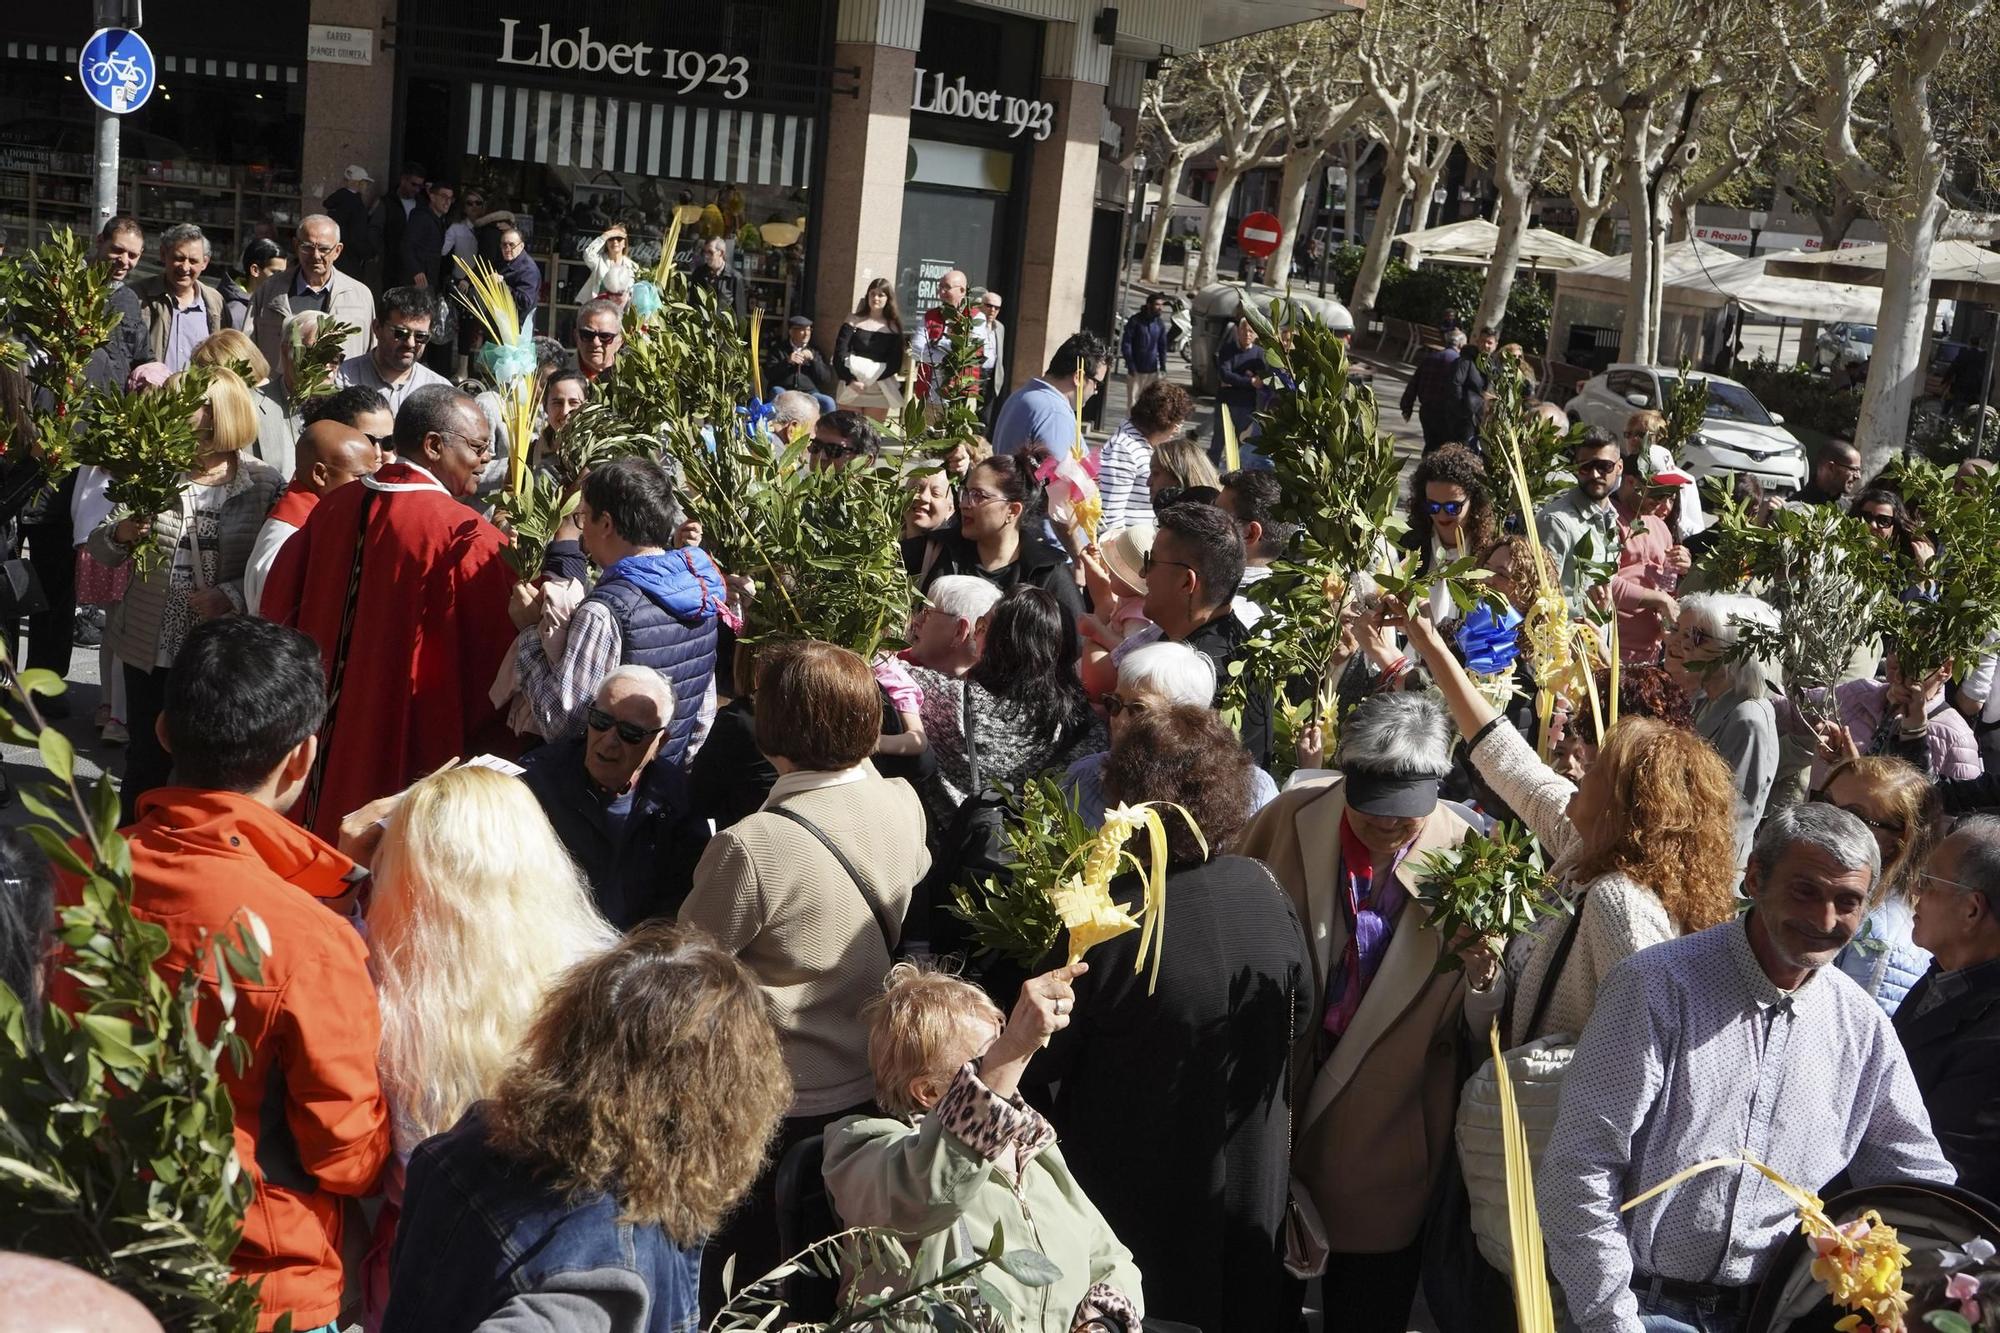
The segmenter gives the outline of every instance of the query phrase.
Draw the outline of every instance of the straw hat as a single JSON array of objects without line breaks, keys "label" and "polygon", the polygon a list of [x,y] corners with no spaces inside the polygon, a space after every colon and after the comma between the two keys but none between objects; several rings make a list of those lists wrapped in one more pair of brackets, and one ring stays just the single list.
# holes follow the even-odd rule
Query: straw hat
[{"label": "straw hat", "polygon": [[1143,522],[1122,528],[1110,534],[1099,544],[1103,560],[1110,573],[1142,595],[1147,589],[1147,582],[1141,571],[1145,558],[1149,554],[1155,538],[1155,524]]}]

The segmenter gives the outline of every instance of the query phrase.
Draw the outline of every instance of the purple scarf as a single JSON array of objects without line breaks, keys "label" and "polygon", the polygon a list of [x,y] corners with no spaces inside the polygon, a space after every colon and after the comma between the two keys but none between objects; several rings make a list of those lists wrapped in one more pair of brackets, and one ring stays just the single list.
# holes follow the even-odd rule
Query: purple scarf
[{"label": "purple scarf", "polygon": [[1371,854],[1343,815],[1340,832],[1341,856],[1339,871],[1343,893],[1339,901],[1349,930],[1347,945],[1329,980],[1323,1026],[1328,1049],[1346,1032],[1379,968],[1408,895],[1393,874],[1406,849],[1400,850],[1379,876],[1380,893],[1374,888],[1378,880]]}]

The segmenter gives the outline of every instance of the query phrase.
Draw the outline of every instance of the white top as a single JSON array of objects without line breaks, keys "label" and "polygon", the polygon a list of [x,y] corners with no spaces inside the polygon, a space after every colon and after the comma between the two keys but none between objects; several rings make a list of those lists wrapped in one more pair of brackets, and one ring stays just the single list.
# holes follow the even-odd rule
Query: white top
[{"label": "white top", "polygon": [[628,238],[626,257],[614,260],[605,258],[603,254],[607,238],[601,234],[586,246],[582,257],[590,274],[578,297],[578,305],[587,303],[601,295],[606,278],[616,274],[625,280],[624,290],[629,291],[637,279],[636,269],[629,255],[630,243]]},{"label": "white top", "polygon": [[252,615],[261,615],[261,595],[269,575],[286,542],[299,530],[296,526],[273,518],[267,518],[257,534],[245,572],[243,583],[246,610]]}]

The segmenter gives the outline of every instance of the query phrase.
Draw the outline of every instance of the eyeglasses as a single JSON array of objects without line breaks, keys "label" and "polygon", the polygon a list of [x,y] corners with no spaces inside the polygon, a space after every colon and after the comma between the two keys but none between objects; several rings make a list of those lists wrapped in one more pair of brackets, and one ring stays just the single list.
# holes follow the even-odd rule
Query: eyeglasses
[{"label": "eyeglasses", "polygon": [[1622,463],[1616,460],[1596,460],[1578,464],[1575,469],[1580,475],[1601,476],[1608,476],[1615,472],[1621,467]]},{"label": "eyeglasses", "polygon": [[1118,717],[1123,711],[1136,714],[1146,711],[1149,705],[1144,700],[1126,700],[1113,691],[1099,696],[1098,702],[1105,711],[1108,717]]},{"label": "eyeglasses", "polygon": [[1429,514],[1435,516],[1441,514],[1454,517],[1458,516],[1465,507],[1467,502],[1463,501],[1426,501],[1426,507]]},{"label": "eyeglasses", "polygon": [[389,335],[395,340],[401,342],[411,342],[420,346],[427,344],[432,336],[430,332],[405,326],[390,326]]},{"label": "eyeglasses", "polygon": [[616,731],[621,741],[631,745],[642,744],[665,731],[667,726],[646,728],[634,723],[619,720],[594,705],[586,706],[585,719],[588,726],[594,732]]},{"label": "eyeglasses", "polygon": [[1623,438],[1627,440],[1638,440],[1643,441],[1649,437],[1649,432],[1642,430],[1628,430],[1624,432]]},{"label": "eyeglasses", "polygon": [[1140,573],[1142,578],[1148,578],[1153,568],[1157,566],[1172,566],[1186,569],[1192,572],[1199,572],[1196,567],[1186,562],[1156,559],[1150,551],[1142,557]]},{"label": "eyeglasses", "polygon": [[301,253],[308,253],[316,255],[331,255],[340,248],[340,243],[322,244],[300,241],[297,246],[297,250]]},{"label": "eyeglasses", "polygon": [[459,434],[455,432],[439,432],[444,438],[455,441],[469,448],[478,458],[491,459],[497,451],[491,439]]},{"label": "eyeglasses", "polygon": [[959,503],[961,508],[974,508],[1003,500],[1003,496],[998,493],[982,488],[968,486],[961,489],[959,493]]},{"label": "eyeglasses", "polygon": [[609,331],[586,329],[579,329],[577,333],[578,340],[588,340],[594,342],[608,344],[616,340],[622,336],[620,331],[615,330]]}]

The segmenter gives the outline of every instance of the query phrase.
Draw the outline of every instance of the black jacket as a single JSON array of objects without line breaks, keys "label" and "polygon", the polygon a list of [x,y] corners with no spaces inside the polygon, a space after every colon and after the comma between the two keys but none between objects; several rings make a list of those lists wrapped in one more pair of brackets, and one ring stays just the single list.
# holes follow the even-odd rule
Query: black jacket
[{"label": "black jacket", "polygon": [[368,206],[357,192],[349,187],[330,192],[323,200],[324,211],[340,228],[341,253],[334,263],[336,268],[354,278],[365,280],[365,266],[381,252],[380,240]]},{"label": "black jacket", "polygon": [[714,295],[718,308],[732,313],[739,322],[747,318],[743,284],[738,275],[726,267],[720,271],[712,270],[704,262],[697,262],[689,276],[690,287],[707,287]]},{"label": "black jacket", "polygon": [[[1228,666],[1240,657],[1251,634],[1232,610],[1199,628],[1182,642],[1208,657],[1215,668],[1217,684],[1213,704],[1221,709],[1231,678]],[[1269,689],[1253,686],[1247,690],[1238,736],[1257,764],[1267,770],[1271,767],[1273,745],[1272,716],[1273,699]]]},{"label": "black jacket", "polygon": [[444,269],[443,246],[446,224],[425,201],[420,199],[418,207],[410,214],[403,239],[403,260],[412,280],[416,274],[423,274],[434,299],[443,299],[441,284]]},{"label": "black jacket", "polygon": [[810,394],[833,395],[838,387],[836,377],[831,367],[814,347],[805,347],[810,359],[803,364],[795,364],[789,359],[795,348],[786,340],[762,350],[764,384],[767,396],[778,391],[793,390]]},{"label": "black jacket", "polygon": [[1893,1019],[1943,1153],[1957,1170],[1960,1187],[1989,1199],[2000,1199],[2000,958],[1964,969],[1945,983],[1950,993],[1925,1012],[1930,992],[1940,984],[1941,973],[1935,963],[1906,996]]},{"label": "black jacket", "polygon": [[559,839],[586,876],[602,914],[622,931],[648,920],[672,916],[691,888],[693,871],[709,839],[708,824],[691,810],[685,779],[676,767],[656,760],[641,774],[630,813],[615,834],[609,823],[610,796],[592,782],[584,765],[585,737],[557,741],[536,748],[523,761],[527,771],[521,777],[543,809]]},{"label": "black jacket", "polygon": [[[1077,1181],[1131,1252],[1145,1278],[1147,1316],[1193,1325],[1211,1333],[1279,1330],[1293,1323],[1279,1241],[1290,1179],[1286,1082],[1292,1044],[1304,1032],[1312,986],[1307,940],[1289,900],[1260,862],[1222,855],[1206,864],[1170,871],[1157,991],[1148,993],[1152,965],[1135,974],[1138,932],[1127,932],[1092,951],[1089,972],[1077,980],[1074,1018],[1027,1071],[1028,1096],[1047,1108]],[[1136,875],[1113,882],[1112,898],[1134,906],[1141,892]]]},{"label": "black jacket", "polygon": [[[905,566],[918,581],[920,590],[927,590],[934,580],[945,575],[973,575],[987,580],[1005,591],[1021,583],[1042,588],[1053,595],[1072,618],[1084,614],[1083,600],[1066,553],[1023,526],[1017,558],[1012,564],[991,571],[980,567],[976,543],[961,534],[956,518],[933,532],[906,539],[902,544]],[[1039,518],[1032,525],[1039,529]]]},{"label": "black jacket", "polygon": [[1448,427],[1454,438],[1462,438],[1470,443],[1475,437],[1485,409],[1484,397],[1488,384],[1488,378],[1476,355],[1462,353],[1451,369],[1448,394],[1449,414]]}]

